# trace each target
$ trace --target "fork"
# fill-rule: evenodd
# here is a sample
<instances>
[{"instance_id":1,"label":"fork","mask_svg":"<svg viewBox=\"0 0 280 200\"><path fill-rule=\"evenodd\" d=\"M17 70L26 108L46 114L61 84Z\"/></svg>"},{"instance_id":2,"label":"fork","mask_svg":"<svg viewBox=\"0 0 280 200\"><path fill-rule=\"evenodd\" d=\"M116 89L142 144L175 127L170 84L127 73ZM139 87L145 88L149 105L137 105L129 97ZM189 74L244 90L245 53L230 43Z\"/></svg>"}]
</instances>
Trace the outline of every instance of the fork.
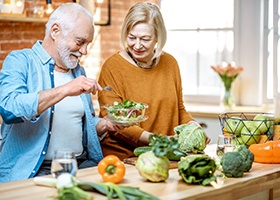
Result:
<instances>
[{"instance_id":1,"label":"fork","mask_svg":"<svg viewBox=\"0 0 280 200\"><path fill-rule=\"evenodd\" d=\"M113 88L110 87L110 86L106 86L102 89L108 91L113 91L114 92Z\"/></svg>"}]
</instances>

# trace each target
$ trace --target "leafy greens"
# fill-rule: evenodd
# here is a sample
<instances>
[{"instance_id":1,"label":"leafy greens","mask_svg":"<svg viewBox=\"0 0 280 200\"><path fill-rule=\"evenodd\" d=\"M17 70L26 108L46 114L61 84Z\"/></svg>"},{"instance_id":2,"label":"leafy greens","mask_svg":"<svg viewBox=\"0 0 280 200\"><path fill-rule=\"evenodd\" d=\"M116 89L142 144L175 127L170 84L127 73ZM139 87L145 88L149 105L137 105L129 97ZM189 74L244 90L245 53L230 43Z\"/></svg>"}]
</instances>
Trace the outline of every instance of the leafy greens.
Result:
<instances>
[{"instance_id":1,"label":"leafy greens","mask_svg":"<svg viewBox=\"0 0 280 200\"><path fill-rule=\"evenodd\" d=\"M183 125L176 126L174 129L175 134L178 134L178 137L179 149L184 152L189 153L187 152L200 153L204 153L204 149L206 148L206 134L202 128L201 126L198 126L194 124L181 124Z\"/></svg>"}]
</instances>

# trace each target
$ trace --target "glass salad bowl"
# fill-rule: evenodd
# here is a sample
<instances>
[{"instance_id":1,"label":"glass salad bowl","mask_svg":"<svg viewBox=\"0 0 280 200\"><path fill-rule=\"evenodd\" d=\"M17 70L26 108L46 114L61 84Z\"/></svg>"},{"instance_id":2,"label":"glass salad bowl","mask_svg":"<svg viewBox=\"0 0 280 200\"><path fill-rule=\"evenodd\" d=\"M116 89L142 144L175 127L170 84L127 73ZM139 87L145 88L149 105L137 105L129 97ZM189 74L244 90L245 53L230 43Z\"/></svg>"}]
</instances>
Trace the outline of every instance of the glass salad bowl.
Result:
<instances>
[{"instance_id":1,"label":"glass salad bowl","mask_svg":"<svg viewBox=\"0 0 280 200\"><path fill-rule=\"evenodd\" d=\"M121 126L131 126L139 123L144 121L148 119L149 118L145 116L145 112L148 107L146 104L128 100L126 100L122 102L114 102L113 105L107 105L103 107L107 109L107 111L109 120L110 120L115 124Z\"/></svg>"}]
</instances>

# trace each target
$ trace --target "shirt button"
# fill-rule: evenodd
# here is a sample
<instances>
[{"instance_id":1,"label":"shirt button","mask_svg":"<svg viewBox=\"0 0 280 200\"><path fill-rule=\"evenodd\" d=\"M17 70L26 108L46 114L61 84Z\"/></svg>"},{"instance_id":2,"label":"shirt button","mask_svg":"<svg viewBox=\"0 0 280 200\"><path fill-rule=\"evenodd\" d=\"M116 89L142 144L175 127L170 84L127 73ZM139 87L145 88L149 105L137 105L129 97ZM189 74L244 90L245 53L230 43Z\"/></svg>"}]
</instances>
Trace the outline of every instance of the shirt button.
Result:
<instances>
[{"instance_id":1,"label":"shirt button","mask_svg":"<svg viewBox=\"0 0 280 200\"><path fill-rule=\"evenodd\" d=\"M44 155L47 153L44 151L41 153Z\"/></svg>"},{"instance_id":2,"label":"shirt button","mask_svg":"<svg viewBox=\"0 0 280 200\"><path fill-rule=\"evenodd\" d=\"M48 133L51 134L51 131Z\"/></svg>"},{"instance_id":3,"label":"shirt button","mask_svg":"<svg viewBox=\"0 0 280 200\"><path fill-rule=\"evenodd\" d=\"M32 173L35 173L37 171L33 170Z\"/></svg>"}]
</instances>

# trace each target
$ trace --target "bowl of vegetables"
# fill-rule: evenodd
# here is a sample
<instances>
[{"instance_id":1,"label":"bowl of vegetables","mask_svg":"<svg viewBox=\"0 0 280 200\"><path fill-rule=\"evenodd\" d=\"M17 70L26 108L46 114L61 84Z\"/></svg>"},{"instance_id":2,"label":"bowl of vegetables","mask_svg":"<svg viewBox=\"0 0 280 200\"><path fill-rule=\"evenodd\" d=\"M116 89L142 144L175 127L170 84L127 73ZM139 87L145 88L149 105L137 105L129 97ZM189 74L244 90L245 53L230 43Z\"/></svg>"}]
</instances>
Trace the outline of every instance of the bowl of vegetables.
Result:
<instances>
[{"instance_id":1,"label":"bowl of vegetables","mask_svg":"<svg viewBox=\"0 0 280 200\"><path fill-rule=\"evenodd\" d=\"M149 106L143 103L137 102L128 99L122 102L115 102L111 105L107 105L103 107L107 109L108 117L114 124L122 126L131 126L139 123L144 121L148 119L149 118L145 116L145 112L148 107Z\"/></svg>"},{"instance_id":2,"label":"bowl of vegetables","mask_svg":"<svg viewBox=\"0 0 280 200\"><path fill-rule=\"evenodd\" d=\"M219 119L221 128L223 134L231 134L236 136L236 144L245 144L248 148L251 144L264 143L270 140L273 140L274 128L274 121L273 114L269 113L246 112L230 112L219 115Z\"/></svg>"}]
</instances>

